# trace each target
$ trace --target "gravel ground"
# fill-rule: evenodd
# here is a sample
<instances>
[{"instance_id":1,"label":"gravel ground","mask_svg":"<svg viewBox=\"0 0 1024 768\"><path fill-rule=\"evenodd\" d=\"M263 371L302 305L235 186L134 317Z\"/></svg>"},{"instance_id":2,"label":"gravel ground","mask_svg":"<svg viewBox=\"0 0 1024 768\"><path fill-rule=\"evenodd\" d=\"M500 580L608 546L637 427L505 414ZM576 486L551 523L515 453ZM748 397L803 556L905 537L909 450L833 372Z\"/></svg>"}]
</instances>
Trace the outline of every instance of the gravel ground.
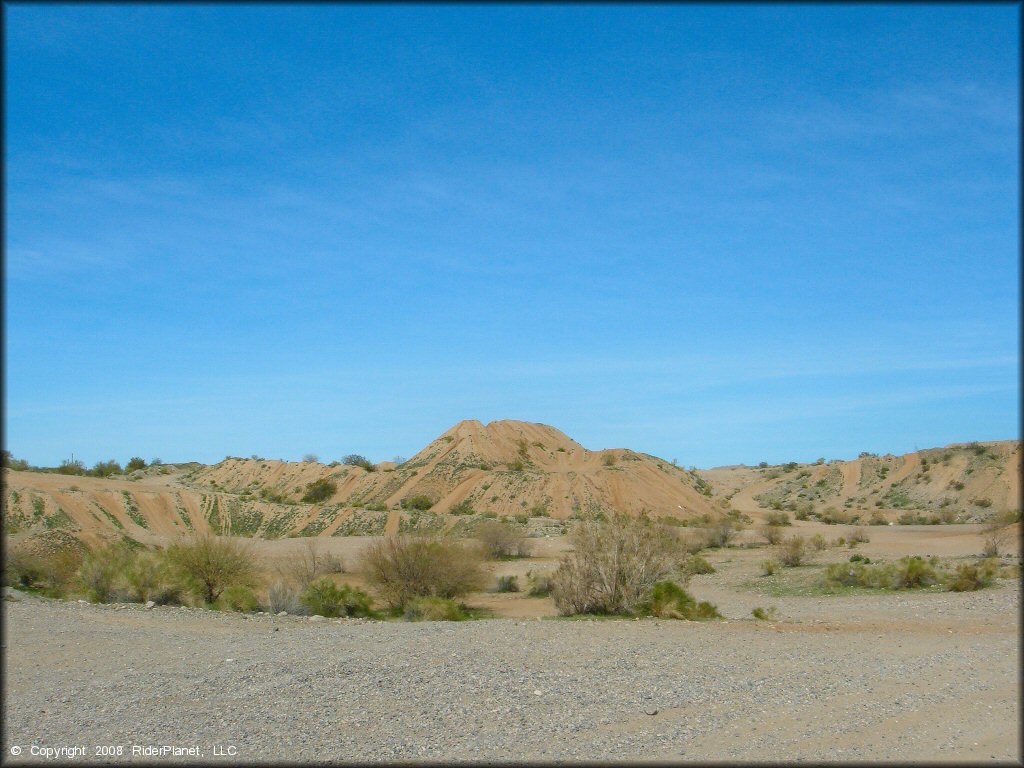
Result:
<instances>
[{"instance_id":1,"label":"gravel ground","mask_svg":"<svg viewBox=\"0 0 1024 768\"><path fill-rule=\"evenodd\" d=\"M1019 592L1006 586L967 595L880 596L776 600L787 620L774 623L732 619L724 622L519 620L409 623L230 615L192 609L101 606L23 596L4 602L5 675L3 752L6 762L45 761L30 754L32 747L85 747L85 760L131 760L132 745L198 747L194 761L547 761L611 760L886 761L1019 761ZM121 745L121 757L97 758L96 747Z\"/></svg>"}]
</instances>

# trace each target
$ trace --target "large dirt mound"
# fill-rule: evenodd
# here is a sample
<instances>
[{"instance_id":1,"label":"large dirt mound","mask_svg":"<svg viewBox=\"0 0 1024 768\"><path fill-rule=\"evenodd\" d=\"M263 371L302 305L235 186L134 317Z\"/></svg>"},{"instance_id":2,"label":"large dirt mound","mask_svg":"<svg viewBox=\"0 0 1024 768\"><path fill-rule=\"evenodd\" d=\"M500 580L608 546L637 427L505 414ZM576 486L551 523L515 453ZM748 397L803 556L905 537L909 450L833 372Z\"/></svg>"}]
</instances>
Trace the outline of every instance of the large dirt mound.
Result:
<instances>
[{"instance_id":1,"label":"large dirt mound","mask_svg":"<svg viewBox=\"0 0 1024 768\"><path fill-rule=\"evenodd\" d=\"M29 472L6 472L4 519L9 531L60 528L89 539L101 533L121 533L145 542L153 537L207 530L249 536L380 534L386 531L443 527L452 523L444 515L550 516L555 519L614 512L688 518L714 512L709 487L699 475L652 456L625 449L589 451L553 427L517 421L496 421L485 425L472 419L455 425L401 465L385 463L371 470L360 466L232 458L211 466L169 467L167 473L128 479L101 479ZM314 504L302 502L312 483L329 482L328 495Z\"/></svg>"}]
</instances>

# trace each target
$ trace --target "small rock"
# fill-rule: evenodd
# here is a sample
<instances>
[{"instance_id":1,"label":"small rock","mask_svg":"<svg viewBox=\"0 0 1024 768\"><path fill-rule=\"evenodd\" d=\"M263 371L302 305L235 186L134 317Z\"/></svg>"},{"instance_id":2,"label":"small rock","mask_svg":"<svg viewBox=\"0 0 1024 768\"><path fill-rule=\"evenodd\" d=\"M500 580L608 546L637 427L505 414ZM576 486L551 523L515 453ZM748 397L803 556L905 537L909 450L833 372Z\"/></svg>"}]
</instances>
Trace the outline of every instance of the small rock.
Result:
<instances>
[{"instance_id":1,"label":"small rock","mask_svg":"<svg viewBox=\"0 0 1024 768\"><path fill-rule=\"evenodd\" d=\"M308 620L312 622L324 621L324 617L320 615L311 615Z\"/></svg>"},{"instance_id":2,"label":"small rock","mask_svg":"<svg viewBox=\"0 0 1024 768\"><path fill-rule=\"evenodd\" d=\"M536 690L535 689L534 694L538 696L542 695L542 691L540 690Z\"/></svg>"},{"instance_id":3,"label":"small rock","mask_svg":"<svg viewBox=\"0 0 1024 768\"><path fill-rule=\"evenodd\" d=\"M148 610L153 608L156 604L153 600L149 600L144 603L144 608Z\"/></svg>"},{"instance_id":4,"label":"small rock","mask_svg":"<svg viewBox=\"0 0 1024 768\"><path fill-rule=\"evenodd\" d=\"M277 612L277 616L287 616L288 614L288 612L286 611L282 611L278 613Z\"/></svg>"},{"instance_id":5,"label":"small rock","mask_svg":"<svg viewBox=\"0 0 1024 768\"><path fill-rule=\"evenodd\" d=\"M659 711L657 708L649 707L644 709L645 714L652 716L657 715Z\"/></svg>"}]
</instances>

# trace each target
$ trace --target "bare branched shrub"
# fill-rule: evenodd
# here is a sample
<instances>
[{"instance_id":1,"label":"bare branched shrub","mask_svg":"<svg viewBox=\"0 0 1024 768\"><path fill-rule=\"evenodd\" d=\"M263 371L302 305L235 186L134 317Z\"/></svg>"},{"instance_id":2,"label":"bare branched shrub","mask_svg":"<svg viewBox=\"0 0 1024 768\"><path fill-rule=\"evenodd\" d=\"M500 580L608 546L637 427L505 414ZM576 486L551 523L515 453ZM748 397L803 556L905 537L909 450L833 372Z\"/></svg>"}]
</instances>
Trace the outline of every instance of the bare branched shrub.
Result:
<instances>
[{"instance_id":1,"label":"bare branched shrub","mask_svg":"<svg viewBox=\"0 0 1024 768\"><path fill-rule=\"evenodd\" d=\"M167 556L172 566L179 571L191 589L208 604L213 604L228 586L236 585L253 587L256 581L257 571L251 543L229 538L203 534L172 544L167 551Z\"/></svg>"},{"instance_id":2,"label":"bare branched shrub","mask_svg":"<svg viewBox=\"0 0 1024 768\"><path fill-rule=\"evenodd\" d=\"M1011 541L1013 534L1010 526L1015 519L1013 515L1003 513L992 518L985 526L983 530L983 537L984 545L982 554L985 558L998 556L1003 548Z\"/></svg>"},{"instance_id":3,"label":"bare branched shrub","mask_svg":"<svg viewBox=\"0 0 1024 768\"><path fill-rule=\"evenodd\" d=\"M400 536L385 537L374 542L364 550L361 564L367 578L384 601L393 608L400 609L415 597L430 597L453 598L484 587L484 574L479 553L455 540L426 536Z\"/></svg>"},{"instance_id":4,"label":"bare branched shrub","mask_svg":"<svg viewBox=\"0 0 1024 768\"><path fill-rule=\"evenodd\" d=\"M617 514L605 523L589 520L579 524L573 534L574 551L563 558L551 581L552 596L560 612L565 615L584 613L629 614L636 612L649 597L655 583L675 575L685 577L681 570L685 553L678 540L663 529Z\"/></svg>"},{"instance_id":5,"label":"bare branched shrub","mask_svg":"<svg viewBox=\"0 0 1024 768\"><path fill-rule=\"evenodd\" d=\"M786 567L796 567L806 562L810 557L810 550L803 536L796 535L791 537L783 542L780 546L779 551L779 559L782 565Z\"/></svg>"},{"instance_id":6,"label":"bare branched shrub","mask_svg":"<svg viewBox=\"0 0 1024 768\"><path fill-rule=\"evenodd\" d=\"M708 531L708 546L721 547L726 547L735 537L739 530L742 526L735 520L729 517L723 515L714 522Z\"/></svg>"},{"instance_id":7,"label":"bare branched shrub","mask_svg":"<svg viewBox=\"0 0 1024 768\"><path fill-rule=\"evenodd\" d=\"M766 542L770 545L777 545L782 541L783 533L781 526L774 524L769 524L761 527L760 532Z\"/></svg>"},{"instance_id":8,"label":"bare branched shrub","mask_svg":"<svg viewBox=\"0 0 1024 768\"><path fill-rule=\"evenodd\" d=\"M291 614L302 614L306 610L299 600L300 592L295 586L283 582L277 581L268 588L268 610L273 613L285 612Z\"/></svg>"},{"instance_id":9,"label":"bare branched shrub","mask_svg":"<svg viewBox=\"0 0 1024 768\"><path fill-rule=\"evenodd\" d=\"M867 530L864 526L858 525L859 526L854 526L851 532L847 538L848 542L861 543L868 543L870 540Z\"/></svg>"},{"instance_id":10,"label":"bare branched shrub","mask_svg":"<svg viewBox=\"0 0 1024 768\"><path fill-rule=\"evenodd\" d=\"M522 529L499 520L483 520L476 526L475 536L481 543L487 556L493 559L504 557L513 557L528 556L530 551L528 542Z\"/></svg>"},{"instance_id":11,"label":"bare branched shrub","mask_svg":"<svg viewBox=\"0 0 1024 768\"><path fill-rule=\"evenodd\" d=\"M335 555L321 552L319 540L315 537L306 537L299 553L286 559L283 563L278 565L278 572L284 579L296 585L300 591L310 584L323 576L335 573L344 573L344 566L342 560Z\"/></svg>"}]
</instances>

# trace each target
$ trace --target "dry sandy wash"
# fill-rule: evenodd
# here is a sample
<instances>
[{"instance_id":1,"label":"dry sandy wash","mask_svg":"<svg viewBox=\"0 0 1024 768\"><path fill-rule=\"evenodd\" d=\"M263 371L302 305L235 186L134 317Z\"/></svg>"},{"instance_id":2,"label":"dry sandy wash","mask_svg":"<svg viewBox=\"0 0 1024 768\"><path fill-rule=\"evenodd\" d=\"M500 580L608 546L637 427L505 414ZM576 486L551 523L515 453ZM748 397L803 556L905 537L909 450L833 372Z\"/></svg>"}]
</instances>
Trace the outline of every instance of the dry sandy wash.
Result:
<instances>
[{"instance_id":1,"label":"dry sandy wash","mask_svg":"<svg viewBox=\"0 0 1024 768\"><path fill-rule=\"evenodd\" d=\"M84 745L90 761L99 745L198 745L205 760L389 761L610 760L1019 761L1019 583L1003 580L998 587L971 593L923 592L831 595L767 594L756 569L764 550L735 548L709 552L716 573L693 578L694 596L715 601L726 618L719 622L541 619L554 613L548 599L492 594L470 595L470 604L489 605L510 618L477 621L405 623L227 614L176 607L100 606L17 595L5 602L5 755L12 764L11 747ZM974 526L899 526L880 529L856 551L876 559L916 552L951 558L976 553L982 541ZM545 540L532 560L495 564L496 572L512 573L552 564L566 546L565 537ZM351 560L370 539L359 537L324 541L332 551ZM284 556L301 541L261 542L261 555ZM775 606L776 621L755 621L749 613L755 606ZM819 564L847 559L846 548L822 552ZM215 746L239 751L235 758L213 756Z\"/></svg>"}]
</instances>

